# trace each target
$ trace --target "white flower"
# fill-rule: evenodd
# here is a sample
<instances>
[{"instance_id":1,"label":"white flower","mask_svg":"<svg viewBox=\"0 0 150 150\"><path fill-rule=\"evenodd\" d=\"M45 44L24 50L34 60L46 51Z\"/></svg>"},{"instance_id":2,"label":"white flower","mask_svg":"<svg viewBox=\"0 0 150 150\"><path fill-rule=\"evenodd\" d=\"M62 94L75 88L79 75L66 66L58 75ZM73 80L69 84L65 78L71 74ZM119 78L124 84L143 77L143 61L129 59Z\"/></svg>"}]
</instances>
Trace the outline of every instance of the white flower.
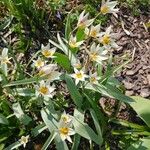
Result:
<instances>
[{"instance_id":1,"label":"white flower","mask_svg":"<svg viewBox=\"0 0 150 150\"><path fill-rule=\"evenodd\" d=\"M48 43L45 47L42 43L41 48L42 49L41 52L46 58L54 58L57 56L53 56L56 50L56 47L50 48L50 44Z\"/></svg>"},{"instance_id":2,"label":"white flower","mask_svg":"<svg viewBox=\"0 0 150 150\"><path fill-rule=\"evenodd\" d=\"M89 30L89 28L85 28L85 34L88 36L95 38L99 36L100 28L100 24L99 24L95 26L92 25L90 28Z\"/></svg>"},{"instance_id":3,"label":"white flower","mask_svg":"<svg viewBox=\"0 0 150 150\"><path fill-rule=\"evenodd\" d=\"M74 38L73 35L71 35L70 38L69 42L69 46L72 48L76 48L80 46L84 41L81 41L77 42L76 35Z\"/></svg>"},{"instance_id":4,"label":"white flower","mask_svg":"<svg viewBox=\"0 0 150 150\"><path fill-rule=\"evenodd\" d=\"M93 23L94 19L90 19L88 20L89 13L85 14L85 10L80 15L78 20L77 27L79 27L79 28L84 28L90 26ZM84 14L85 14L85 15Z\"/></svg>"},{"instance_id":5,"label":"white flower","mask_svg":"<svg viewBox=\"0 0 150 150\"><path fill-rule=\"evenodd\" d=\"M77 69L81 69L82 67L82 66L79 60L77 59L75 63L72 63L72 66Z\"/></svg>"},{"instance_id":6,"label":"white flower","mask_svg":"<svg viewBox=\"0 0 150 150\"><path fill-rule=\"evenodd\" d=\"M89 78L90 83L93 84L98 84L98 80L100 80L100 77L97 76L97 72L93 73L94 74L90 73Z\"/></svg>"},{"instance_id":7,"label":"white flower","mask_svg":"<svg viewBox=\"0 0 150 150\"><path fill-rule=\"evenodd\" d=\"M77 70L75 67L74 70L75 73L70 76L72 77L76 80L75 81L76 86L79 82L80 81L85 81L85 78L89 77L85 74L84 73L82 70Z\"/></svg>"},{"instance_id":8,"label":"white flower","mask_svg":"<svg viewBox=\"0 0 150 150\"><path fill-rule=\"evenodd\" d=\"M20 141L24 148L25 148L26 144L28 143L29 135L27 136L22 136L20 140Z\"/></svg>"},{"instance_id":9,"label":"white flower","mask_svg":"<svg viewBox=\"0 0 150 150\"><path fill-rule=\"evenodd\" d=\"M72 118L68 113L67 115L65 111L61 116L60 120L60 124L65 125L70 124L72 120Z\"/></svg>"},{"instance_id":10,"label":"white flower","mask_svg":"<svg viewBox=\"0 0 150 150\"><path fill-rule=\"evenodd\" d=\"M60 72L56 71L57 67L57 65L55 64L50 64L46 65L40 68L38 75L42 77L46 76L48 80L52 80L50 81L55 80L60 78L58 77L62 74Z\"/></svg>"},{"instance_id":11,"label":"white flower","mask_svg":"<svg viewBox=\"0 0 150 150\"><path fill-rule=\"evenodd\" d=\"M114 41L113 39L114 35L112 32L111 34L112 28L110 25L106 30L106 32L102 32L100 35L99 39L100 43L101 43L105 46L104 47L110 48L109 47L113 46L111 47L118 48L118 46Z\"/></svg>"},{"instance_id":12,"label":"white flower","mask_svg":"<svg viewBox=\"0 0 150 150\"><path fill-rule=\"evenodd\" d=\"M91 51L88 51L89 56L91 61L94 61L101 64L103 60L109 59L108 58L106 55L108 51L103 49L105 48L104 47L100 47L98 43L97 47L95 42L91 45L90 50Z\"/></svg>"},{"instance_id":13,"label":"white flower","mask_svg":"<svg viewBox=\"0 0 150 150\"><path fill-rule=\"evenodd\" d=\"M6 48L5 47L2 51L2 55L0 56L1 66L3 64L7 64L7 63L11 64L11 62L9 60L12 58L8 58L8 49Z\"/></svg>"},{"instance_id":14,"label":"white flower","mask_svg":"<svg viewBox=\"0 0 150 150\"><path fill-rule=\"evenodd\" d=\"M52 98L53 97L53 93L51 92L54 92L55 88L54 87L50 87L49 82L44 82L43 80L41 81L40 82L40 86L37 85L35 86L36 90L36 96L39 96L40 95Z\"/></svg>"},{"instance_id":15,"label":"white flower","mask_svg":"<svg viewBox=\"0 0 150 150\"><path fill-rule=\"evenodd\" d=\"M71 128L68 126L61 126L60 128L59 126L59 130L58 128L60 136L62 140L63 141L67 139L68 141L72 143L72 141L70 137L70 136L75 134L75 131Z\"/></svg>"},{"instance_id":16,"label":"white flower","mask_svg":"<svg viewBox=\"0 0 150 150\"><path fill-rule=\"evenodd\" d=\"M117 14L115 13L117 13L119 9L117 7L116 9L114 8L117 4L117 1L111 1L110 3L110 0L107 0L106 2L103 0L102 0L102 4L100 10L102 14L112 13L113 15L117 17Z\"/></svg>"},{"instance_id":17,"label":"white flower","mask_svg":"<svg viewBox=\"0 0 150 150\"><path fill-rule=\"evenodd\" d=\"M34 66L38 69L44 66L45 63L44 62L39 56L37 60L33 60L34 64L32 65Z\"/></svg>"},{"instance_id":18,"label":"white flower","mask_svg":"<svg viewBox=\"0 0 150 150\"><path fill-rule=\"evenodd\" d=\"M11 62L9 60L12 58L8 58L8 49L6 48L5 47L2 51L2 55L0 57L1 66L0 66L2 70L5 75L6 77L8 73L7 64L11 64Z\"/></svg>"}]
</instances>

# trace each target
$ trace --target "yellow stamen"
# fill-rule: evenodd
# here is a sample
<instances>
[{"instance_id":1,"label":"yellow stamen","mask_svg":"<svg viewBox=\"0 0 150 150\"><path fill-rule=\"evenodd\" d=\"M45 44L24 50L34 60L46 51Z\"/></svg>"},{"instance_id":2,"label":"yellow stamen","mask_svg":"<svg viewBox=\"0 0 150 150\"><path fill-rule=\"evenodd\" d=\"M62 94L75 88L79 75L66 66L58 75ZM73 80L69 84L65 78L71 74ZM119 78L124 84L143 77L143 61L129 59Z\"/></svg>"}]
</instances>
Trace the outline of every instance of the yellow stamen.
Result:
<instances>
[{"instance_id":1,"label":"yellow stamen","mask_svg":"<svg viewBox=\"0 0 150 150\"><path fill-rule=\"evenodd\" d=\"M10 62L8 57L4 57L4 59L3 57L1 62L4 63L10 63Z\"/></svg>"},{"instance_id":2,"label":"yellow stamen","mask_svg":"<svg viewBox=\"0 0 150 150\"><path fill-rule=\"evenodd\" d=\"M44 65L43 61L39 60L37 60L35 64L36 67L40 67Z\"/></svg>"},{"instance_id":3,"label":"yellow stamen","mask_svg":"<svg viewBox=\"0 0 150 150\"><path fill-rule=\"evenodd\" d=\"M28 141L29 140L25 137L22 137L21 140L22 142L27 143Z\"/></svg>"},{"instance_id":4,"label":"yellow stamen","mask_svg":"<svg viewBox=\"0 0 150 150\"><path fill-rule=\"evenodd\" d=\"M75 41L70 41L69 43L70 47L75 48L76 46L77 48L76 43Z\"/></svg>"},{"instance_id":5,"label":"yellow stamen","mask_svg":"<svg viewBox=\"0 0 150 150\"><path fill-rule=\"evenodd\" d=\"M95 52L94 52L90 54L91 61L96 61L98 54Z\"/></svg>"},{"instance_id":6,"label":"yellow stamen","mask_svg":"<svg viewBox=\"0 0 150 150\"><path fill-rule=\"evenodd\" d=\"M83 77L82 73L78 72L80 73L76 73L76 78L82 78Z\"/></svg>"},{"instance_id":7,"label":"yellow stamen","mask_svg":"<svg viewBox=\"0 0 150 150\"><path fill-rule=\"evenodd\" d=\"M97 35L97 31L96 30L92 30L90 34L90 36L96 38Z\"/></svg>"},{"instance_id":8,"label":"yellow stamen","mask_svg":"<svg viewBox=\"0 0 150 150\"><path fill-rule=\"evenodd\" d=\"M54 54L49 50L43 50L42 53L45 57L50 57Z\"/></svg>"},{"instance_id":9,"label":"yellow stamen","mask_svg":"<svg viewBox=\"0 0 150 150\"><path fill-rule=\"evenodd\" d=\"M44 95L48 93L48 88L44 86L43 86L39 88L40 93L44 94Z\"/></svg>"},{"instance_id":10,"label":"yellow stamen","mask_svg":"<svg viewBox=\"0 0 150 150\"><path fill-rule=\"evenodd\" d=\"M106 35L104 35L101 42L103 45L108 45L110 42L111 41L110 36Z\"/></svg>"},{"instance_id":11,"label":"yellow stamen","mask_svg":"<svg viewBox=\"0 0 150 150\"><path fill-rule=\"evenodd\" d=\"M64 127L63 127L59 129L60 133L64 135L68 135L69 129L70 128Z\"/></svg>"},{"instance_id":12,"label":"yellow stamen","mask_svg":"<svg viewBox=\"0 0 150 150\"><path fill-rule=\"evenodd\" d=\"M96 78L95 77L91 77L90 80L90 82L94 83L95 81L96 83Z\"/></svg>"},{"instance_id":13,"label":"yellow stamen","mask_svg":"<svg viewBox=\"0 0 150 150\"><path fill-rule=\"evenodd\" d=\"M105 14L109 12L109 7L105 5L101 7L100 10L102 14Z\"/></svg>"}]
</instances>

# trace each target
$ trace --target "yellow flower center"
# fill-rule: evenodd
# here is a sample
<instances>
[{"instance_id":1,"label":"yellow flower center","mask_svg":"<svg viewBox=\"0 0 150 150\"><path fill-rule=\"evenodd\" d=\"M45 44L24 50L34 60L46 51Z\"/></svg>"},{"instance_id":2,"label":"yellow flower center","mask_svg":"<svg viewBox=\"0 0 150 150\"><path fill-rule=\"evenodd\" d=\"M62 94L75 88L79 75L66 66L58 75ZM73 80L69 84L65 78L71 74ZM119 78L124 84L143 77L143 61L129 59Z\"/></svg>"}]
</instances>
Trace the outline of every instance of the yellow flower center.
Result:
<instances>
[{"instance_id":1,"label":"yellow flower center","mask_svg":"<svg viewBox=\"0 0 150 150\"><path fill-rule=\"evenodd\" d=\"M43 50L42 53L45 57L50 57L54 54L49 50Z\"/></svg>"},{"instance_id":2,"label":"yellow flower center","mask_svg":"<svg viewBox=\"0 0 150 150\"><path fill-rule=\"evenodd\" d=\"M80 73L76 73L76 78L82 78L83 77L82 73L78 72Z\"/></svg>"},{"instance_id":3,"label":"yellow flower center","mask_svg":"<svg viewBox=\"0 0 150 150\"><path fill-rule=\"evenodd\" d=\"M60 133L64 135L68 135L69 129L70 128L64 127L63 127L59 129Z\"/></svg>"},{"instance_id":4,"label":"yellow flower center","mask_svg":"<svg viewBox=\"0 0 150 150\"><path fill-rule=\"evenodd\" d=\"M90 57L92 61L96 61L98 54L95 52L94 52L90 54Z\"/></svg>"},{"instance_id":5,"label":"yellow flower center","mask_svg":"<svg viewBox=\"0 0 150 150\"><path fill-rule=\"evenodd\" d=\"M39 88L40 93L44 94L45 96L48 92L48 88L44 86L43 86Z\"/></svg>"},{"instance_id":6,"label":"yellow flower center","mask_svg":"<svg viewBox=\"0 0 150 150\"><path fill-rule=\"evenodd\" d=\"M106 35L104 35L101 42L103 45L108 45L110 42L111 41L110 36Z\"/></svg>"},{"instance_id":7,"label":"yellow flower center","mask_svg":"<svg viewBox=\"0 0 150 150\"><path fill-rule=\"evenodd\" d=\"M44 64L44 62L40 60L37 60L35 64L36 67L42 67Z\"/></svg>"},{"instance_id":8,"label":"yellow flower center","mask_svg":"<svg viewBox=\"0 0 150 150\"><path fill-rule=\"evenodd\" d=\"M21 137L21 142L26 143L28 142L28 139L25 137Z\"/></svg>"},{"instance_id":9,"label":"yellow flower center","mask_svg":"<svg viewBox=\"0 0 150 150\"><path fill-rule=\"evenodd\" d=\"M7 57L3 57L5 58L2 58L1 62L2 60L2 63L9 63L9 58Z\"/></svg>"},{"instance_id":10,"label":"yellow flower center","mask_svg":"<svg viewBox=\"0 0 150 150\"><path fill-rule=\"evenodd\" d=\"M90 82L94 83L95 81L96 83L96 78L95 77L91 77L90 80Z\"/></svg>"},{"instance_id":11,"label":"yellow flower center","mask_svg":"<svg viewBox=\"0 0 150 150\"><path fill-rule=\"evenodd\" d=\"M90 34L90 36L94 37L95 39L97 35L97 31L96 30L92 30Z\"/></svg>"},{"instance_id":12,"label":"yellow flower center","mask_svg":"<svg viewBox=\"0 0 150 150\"><path fill-rule=\"evenodd\" d=\"M105 5L101 7L100 10L102 14L105 14L109 12L109 7Z\"/></svg>"},{"instance_id":13,"label":"yellow flower center","mask_svg":"<svg viewBox=\"0 0 150 150\"><path fill-rule=\"evenodd\" d=\"M78 46L76 46L76 41L73 41L73 40L69 42L70 47L74 48Z\"/></svg>"}]
</instances>

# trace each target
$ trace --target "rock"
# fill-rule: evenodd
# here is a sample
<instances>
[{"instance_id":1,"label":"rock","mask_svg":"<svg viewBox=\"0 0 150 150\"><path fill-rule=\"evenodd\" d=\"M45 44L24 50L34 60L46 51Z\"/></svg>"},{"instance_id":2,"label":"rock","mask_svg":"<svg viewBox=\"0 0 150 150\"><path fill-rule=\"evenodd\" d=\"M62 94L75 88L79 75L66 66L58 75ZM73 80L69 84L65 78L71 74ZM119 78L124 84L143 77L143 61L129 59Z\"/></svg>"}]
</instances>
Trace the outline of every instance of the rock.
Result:
<instances>
[{"instance_id":1,"label":"rock","mask_svg":"<svg viewBox=\"0 0 150 150\"><path fill-rule=\"evenodd\" d=\"M125 92L125 95L130 96L134 94L134 91L130 90L129 92L129 90Z\"/></svg>"},{"instance_id":2,"label":"rock","mask_svg":"<svg viewBox=\"0 0 150 150\"><path fill-rule=\"evenodd\" d=\"M129 82L125 82L124 80L124 84L125 88L129 90L133 88L134 86L135 85Z\"/></svg>"},{"instance_id":3,"label":"rock","mask_svg":"<svg viewBox=\"0 0 150 150\"><path fill-rule=\"evenodd\" d=\"M136 72L133 70L128 70L127 72L126 70L126 75L134 75Z\"/></svg>"},{"instance_id":4,"label":"rock","mask_svg":"<svg viewBox=\"0 0 150 150\"><path fill-rule=\"evenodd\" d=\"M142 89L140 95L145 98L150 96L150 90L148 89Z\"/></svg>"},{"instance_id":5,"label":"rock","mask_svg":"<svg viewBox=\"0 0 150 150\"><path fill-rule=\"evenodd\" d=\"M150 85L150 74L147 75L148 84Z\"/></svg>"}]
</instances>

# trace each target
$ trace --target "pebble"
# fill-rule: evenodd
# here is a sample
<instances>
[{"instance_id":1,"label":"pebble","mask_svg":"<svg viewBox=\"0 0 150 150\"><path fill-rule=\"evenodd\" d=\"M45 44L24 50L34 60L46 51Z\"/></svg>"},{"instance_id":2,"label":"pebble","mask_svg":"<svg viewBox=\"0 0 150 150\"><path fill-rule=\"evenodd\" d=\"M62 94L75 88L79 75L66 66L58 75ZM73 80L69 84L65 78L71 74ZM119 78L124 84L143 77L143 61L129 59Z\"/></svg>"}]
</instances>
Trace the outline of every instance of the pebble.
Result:
<instances>
[{"instance_id":1,"label":"pebble","mask_svg":"<svg viewBox=\"0 0 150 150\"><path fill-rule=\"evenodd\" d=\"M150 92L149 89L142 89L140 95L145 98L150 96Z\"/></svg>"}]
</instances>

